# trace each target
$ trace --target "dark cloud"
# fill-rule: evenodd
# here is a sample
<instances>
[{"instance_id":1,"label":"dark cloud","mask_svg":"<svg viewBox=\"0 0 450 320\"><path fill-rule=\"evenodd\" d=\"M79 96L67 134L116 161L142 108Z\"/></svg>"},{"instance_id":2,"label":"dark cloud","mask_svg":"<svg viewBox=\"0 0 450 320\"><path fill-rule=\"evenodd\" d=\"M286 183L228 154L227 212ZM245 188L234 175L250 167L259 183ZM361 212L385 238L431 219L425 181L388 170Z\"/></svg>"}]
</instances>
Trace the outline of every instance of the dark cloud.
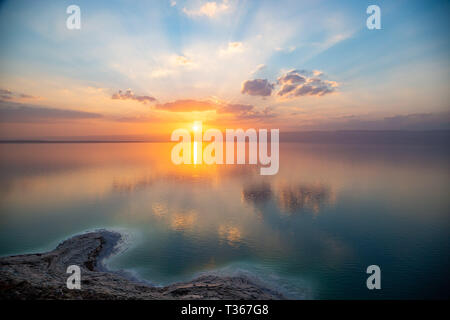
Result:
<instances>
[{"instance_id":1,"label":"dark cloud","mask_svg":"<svg viewBox=\"0 0 450 320\"><path fill-rule=\"evenodd\" d=\"M286 95L297 89L297 85L293 84L285 84L287 85L283 85L281 89L279 90L278 95L282 96L285 95Z\"/></svg>"},{"instance_id":2,"label":"dark cloud","mask_svg":"<svg viewBox=\"0 0 450 320\"><path fill-rule=\"evenodd\" d=\"M157 118L144 115L137 115L135 116L131 116L111 117L107 118L109 119L117 122L132 123L148 123L150 122L155 123L153 122L158 121L161 120Z\"/></svg>"},{"instance_id":3,"label":"dark cloud","mask_svg":"<svg viewBox=\"0 0 450 320\"><path fill-rule=\"evenodd\" d=\"M450 123L449 114L416 113L414 114L398 115L387 117L380 119L370 120L362 119L356 116L345 119L339 124L344 127L352 126L358 129L365 128L369 130L419 130L448 128Z\"/></svg>"},{"instance_id":4,"label":"dark cloud","mask_svg":"<svg viewBox=\"0 0 450 320\"><path fill-rule=\"evenodd\" d=\"M169 111L174 112L182 112L201 111L216 110L218 106L216 103L209 101L204 101L192 100L186 99L188 100L178 100L171 102L156 105L157 109Z\"/></svg>"},{"instance_id":5,"label":"dark cloud","mask_svg":"<svg viewBox=\"0 0 450 320\"><path fill-rule=\"evenodd\" d=\"M255 106L251 105L241 104L226 104L221 106L217 109L217 113L224 113L233 114L236 119L256 119L271 118L276 116L276 114L272 112L272 108L267 107L262 110L258 110Z\"/></svg>"},{"instance_id":6,"label":"dark cloud","mask_svg":"<svg viewBox=\"0 0 450 320\"><path fill-rule=\"evenodd\" d=\"M19 94L19 97L21 98L28 99L32 99L36 97L26 94Z\"/></svg>"},{"instance_id":7,"label":"dark cloud","mask_svg":"<svg viewBox=\"0 0 450 320\"><path fill-rule=\"evenodd\" d=\"M0 96L0 100L10 100L14 97L12 95L6 94L1 94Z\"/></svg>"},{"instance_id":8,"label":"dark cloud","mask_svg":"<svg viewBox=\"0 0 450 320\"><path fill-rule=\"evenodd\" d=\"M335 81L324 80L320 78L323 74L322 72L318 71L292 70L278 78L278 82L280 88L277 94L284 97L295 97L311 95L316 96L322 96L334 92L338 85Z\"/></svg>"},{"instance_id":9,"label":"dark cloud","mask_svg":"<svg viewBox=\"0 0 450 320\"><path fill-rule=\"evenodd\" d=\"M255 96L270 96L274 87L274 85L270 83L267 79L255 79L253 80L249 80L245 81L242 85L241 93L250 95Z\"/></svg>"},{"instance_id":10,"label":"dark cloud","mask_svg":"<svg viewBox=\"0 0 450 320\"><path fill-rule=\"evenodd\" d=\"M0 100L11 100L15 98L30 99L35 99L36 97L27 94L21 93L16 93L11 91L7 89L1 89L0 87Z\"/></svg>"},{"instance_id":11,"label":"dark cloud","mask_svg":"<svg viewBox=\"0 0 450 320\"><path fill-rule=\"evenodd\" d=\"M269 106L261 110L258 109L254 106L246 104L227 104L217 109L217 113L227 113L232 114L237 119L247 119L260 120L268 118L272 118L277 116Z\"/></svg>"},{"instance_id":12,"label":"dark cloud","mask_svg":"<svg viewBox=\"0 0 450 320\"><path fill-rule=\"evenodd\" d=\"M251 105L239 104L226 104L226 105L219 107L217 110L218 113L244 113L249 112L255 107Z\"/></svg>"},{"instance_id":13,"label":"dark cloud","mask_svg":"<svg viewBox=\"0 0 450 320\"><path fill-rule=\"evenodd\" d=\"M271 118L276 116L276 114L272 112L272 108L266 108L262 110L258 110L255 106L244 104L232 104L220 102L191 100L177 100L175 101L156 105L156 109L174 112L211 111L215 110L219 114L231 114L237 119L256 119Z\"/></svg>"},{"instance_id":14,"label":"dark cloud","mask_svg":"<svg viewBox=\"0 0 450 320\"><path fill-rule=\"evenodd\" d=\"M134 100L144 104L154 102L156 101L156 98L146 95L136 95L129 89L128 89L124 91L120 90L116 93L113 94L111 98L113 99L126 100Z\"/></svg>"},{"instance_id":15,"label":"dark cloud","mask_svg":"<svg viewBox=\"0 0 450 320\"><path fill-rule=\"evenodd\" d=\"M12 92L10 90L4 89L0 89L0 94L3 95L12 95Z\"/></svg>"},{"instance_id":16,"label":"dark cloud","mask_svg":"<svg viewBox=\"0 0 450 320\"><path fill-rule=\"evenodd\" d=\"M295 97L311 95L314 96L322 96L336 91L338 84L338 82L322 79L323 75L322 71L312 70L314 71L302 70L291 70L278 78L276 84L272 84L266 79L257 79L245 81L242 86L241 93L257 96L270 96L274 89L275 85L280 87L277 93L278 96L285 97Z\"/></svg>"},{"instance_id":17,"label":"dark cloud","mask_svg":"<svg viewBox=\"0 0 450 320\"><path fill-rule=\"evenodd\" d=\"M406 123L415 122L422 122L427 121L433 119L433 114L431 113L414 113L416 114L398 115L397 115L389 117L385 117L384 120L387 123L397 124L397 125Z\"/></svg>"},{"instance_id":18,"label":"dark cloud","mask_svg":"<svg viewBox=\"0 0 450 320\"><path fill-rule=\"evenodd\" d=\"M441 129L450 129L450 113L446 112L440 113L418 113L403 115L397 115L389 117L386 117L378 123L383 127L387 129L394 129L399 130L403 129L410 130L418 130Z\"/></svg>"},{"instance_id":19,"label":"dark cloud","mask_svg":"<svg viewBox=\"0 0 450 320\"><path fill-rule=\"evenodd\" d=\"M350 130L399 131L417 131L440 130L450 130L450 112L440 112L438 113L419 113L398 115L375 119L368 119L366 117L355 115L349 115L327 119L314 124L300 124L302 130Z\"/></svg>"},{"instance_id":20,"label":"dark cloud","mask_svg":"<svg viewBox=\"0 0 450 320\"><path fill-rule=\"evenodd\" d=\"M306 77L303 76L296 72L291 72L293 71L289 72L278 79L279 83L290 84L298 84L305 83L306 81Z\"/></svg>"},{"instance_id":21,"label":"dark cloud","mask_svg":"<svg viewBox=\"0 0 450 320\"><path fill-rule=\"evenodd\" d=\"M270 107L267 107L261 110L258 110L255 108L247 112L239 113L241 114L235 114L236 118L243 119L263 120L264 119L273 118L277 116L278 115L272 111L274 110Z\"/></svg>"},{"instance_id":22,"label":"dark cloud","mask_svg":"<svg viewBox=\"0 0 450 320\"><path fill-rule=\"evenodd\" d=\"M0 122L20 123L23 122L40 122L60 120L90 119L101 118L102 114L73 110L51 108L39 106L31 106L12 102L0 101Z\"/></svg>"},{"instance_id":23,"label":"dark cloud","mask_svg":"<svg viewBox=\"0 0 450 320\"><path fill-rule=\"evenodd\" d=\"M297 87L293 93L293 95L297 96L314 95L322 96L323 95L334 92L334 88L330 87L326 85L317 86L307 85L304 85ZM279 93L279 95L283 95L281 94Z\"/></svg>"}]
</instances>

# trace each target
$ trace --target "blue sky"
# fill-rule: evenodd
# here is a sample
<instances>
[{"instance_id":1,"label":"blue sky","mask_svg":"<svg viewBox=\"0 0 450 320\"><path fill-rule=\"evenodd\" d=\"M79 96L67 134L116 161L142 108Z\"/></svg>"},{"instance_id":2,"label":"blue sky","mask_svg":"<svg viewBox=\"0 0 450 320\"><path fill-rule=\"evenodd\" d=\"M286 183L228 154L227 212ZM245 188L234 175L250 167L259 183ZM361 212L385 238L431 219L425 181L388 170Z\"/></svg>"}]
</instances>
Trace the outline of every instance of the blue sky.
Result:
<instances>
[{"instance_id":1,"label":"blue sky","mask_svg":"<svg viewBox=\"0 0 450 320\"><path fill-rule=\"evenodd\" d=\"M201 1L16 1L2 1L0 8L0 31L3 44L0 53L0 88L6 93L0 102L5 118L0 124L0 135L12 136L20 130L31 136L50 135L73 134L109 134L113 131L122 134L144 134L176 127L183 123L199 119L216 126L276 126L286 130L387 129L448 129L449 93L449 1ZM381 9L381 30L367 30L366 25L366 7L376 3ZM81 9L81 30L66 29L66 7L76 3ZM34 108L32 114L39 115L38 108L45 116L20 121L17 111L19 107ZM63 119L60 112L52 118L52 109L80 112L80 116ZM209 102L200 110L187 101ZM83 120L83 114L96 114ZM292 83L293 75L300 80ZM138 97L151 97L155 100L142 99Z\"/></svg>"}]
</instances>

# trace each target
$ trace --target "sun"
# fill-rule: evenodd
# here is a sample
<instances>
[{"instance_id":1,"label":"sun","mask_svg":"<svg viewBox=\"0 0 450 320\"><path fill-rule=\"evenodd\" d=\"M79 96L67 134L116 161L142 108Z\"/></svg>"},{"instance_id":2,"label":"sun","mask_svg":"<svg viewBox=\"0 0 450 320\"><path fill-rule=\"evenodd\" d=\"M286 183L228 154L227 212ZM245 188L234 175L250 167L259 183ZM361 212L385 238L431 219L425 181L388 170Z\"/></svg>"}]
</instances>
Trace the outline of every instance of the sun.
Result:
<instances>
[{"instance_id":1,"label":"sun","mask_svg":"<svg viewBox=\"0 0 450 320\"><path fill-rule=\"evenodd\" d=\"M199 120L195 121L194 122L192 128L193 131L196 132L202 132L202 121L197 121Z\"/></svg>"}]
</instances>

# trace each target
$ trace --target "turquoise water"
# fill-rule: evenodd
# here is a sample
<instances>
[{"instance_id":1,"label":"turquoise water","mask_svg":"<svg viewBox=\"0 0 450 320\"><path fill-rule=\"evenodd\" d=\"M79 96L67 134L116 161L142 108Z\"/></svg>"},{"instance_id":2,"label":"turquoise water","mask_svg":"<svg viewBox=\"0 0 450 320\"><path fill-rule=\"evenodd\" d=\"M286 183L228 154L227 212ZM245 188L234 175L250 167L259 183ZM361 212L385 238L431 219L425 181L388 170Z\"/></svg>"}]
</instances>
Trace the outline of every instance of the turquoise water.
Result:
<instances>
[{"instance_id":1,"label":"turquoise water","mask_svg":"<svg viewBox=\"0 0 450 320\"><path fill-rule=\"evenodd\" d=\"M188 279L204 272L251 275L281 290L293 298L449 298L449 154L443 146L319 144L280 143L280 170L276 176L260 176L257 166L239 166L173 165L170 161L170 143L59 143L55 144L0 144L0 256L51 249L68 236L96 228L116 228L130 234L130 244L127 250L109 261L111 269L124 269L157 285ZM381 267L381 290L369 291L366 287L366 267L373 264Z\"/></svg>"}]
</instances>

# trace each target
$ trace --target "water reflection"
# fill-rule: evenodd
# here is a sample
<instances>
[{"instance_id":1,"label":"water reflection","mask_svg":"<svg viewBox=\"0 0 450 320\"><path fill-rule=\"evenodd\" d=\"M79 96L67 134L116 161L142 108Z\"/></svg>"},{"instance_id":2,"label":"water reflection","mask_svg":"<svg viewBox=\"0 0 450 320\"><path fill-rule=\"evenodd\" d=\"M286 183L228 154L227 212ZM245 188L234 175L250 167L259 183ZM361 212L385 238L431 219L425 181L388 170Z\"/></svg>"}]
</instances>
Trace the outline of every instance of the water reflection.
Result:
<instances>
[{"instance_id":1,"label":"water reflection","mask_svg":"<svg viewBox=\"0 0 450 320\"><path fill-rule=\"evenodd\" d=\"M153 213L156 217L161 218L168 215L168 209L166 205L162 203L161 203L156 202L152 204L152 209Z\"/></svg>"},{"instance_id":2,"label":"water reflection","mask_svg":"<svg viewBox=\"0 0 450 320\"><path fill-rule=\"evenodd\" d=\"M197 213L194 209L189 211L179 212L172 214L170 226L171 225L172 230L181 231L192 229L195 224L197 220Z\"/></svg>"},{"instance_id":3,"label":"water reflection","mask_svg":"<svg viewBox=\"0 0 450 320\"><path fill-rule=\"evenodd\" d=\"M258 185L250 185L244 186L243 190L242 191L242 200L248 203L259 204L264 203L270 200L271 200L273 194L272 193L272 189L270 184L266 182Z\"/></svg>"},{"instance_id":4,"label":"water reflection","mask_svg":"<svg viewBox=\"0 0 450 320\"><path fill-rule=\"evenodd\" d=\"M257 206L263 206L274 199L279 212L283 214L287 213L288 215L310 212L317 214L325 207L333 206L336 201L336 194L332 191L331 187L321 184L316 185L312 184L308 185L304 184L294 185L290 185L282 182L275 185L274 188L268 181L263 183L244 186L241 196L243 202Z\"/></svg>"},{"instance_id":5,"label":"water reflection","mask_svg":"<svg viewBox=\"0 0 450 320\"><path fill-rule=\"evenodd\" d=\"M318 214L324 206L332 206L336 201L336 196L329 186L319 185L298 185L294 186L288 185L282 185L278 187L277 201L280 211L291 214L303 213L311 211L315 214Z\"/></svg>"},{"instance_id":6,"label":"water reflection","mask_svg":"<svg viewBox=\"0 0 450 320\"><path fill-rule=\"evenodd\" d=\"M238 227L230 225L220 225L218 229L218 233L219 237L222 241L225 240L229 245L234 246L238 246L242 238L242 232Z\"/></svg>"},{"instance_id":7,"label":"water reflection","mask_svg":"<svg viewBox=\"0 0 450 320\"><path fill-rule=\"evenodd\" d=\"M152 185L154 181L154 178L145 176L144 177L136 179L135 181L130 181L127 179L118 179L114 178L112 185L112 190L113 192L124 193L130 193L142 190Z\"/></svg>"},{"instance_id":8,"label":"water reflection","mask_svg":"<svg viewBox=\"0 0 450 320\"><path fill-rule=\"evenodd\" d=\"M446 270L448 246L449 179L447 154L428 148L372 147L280 144L280 170L276 176L260 176L258 166L241 166L173 165L170 159L171 144L84 144L0 145L0 254L10 254L32 250L52 245L71 234L98 227L125 227L142 232L144 240L138 247L128 251L116 261L118 268L137 268L150 280L170 281L208 268L219 267L238 261L249 261L266 267L274 272L300 278L306 275L323 284L320 290L330 297L333 284L340 293L343 289L333 282L334 277L345 280L355 291L355 276L366 263L373 263L373 255L390 270L398 270L414 257L419 257L417 271L433 264L435 270Z\"/></svg>"}]
</instances>

